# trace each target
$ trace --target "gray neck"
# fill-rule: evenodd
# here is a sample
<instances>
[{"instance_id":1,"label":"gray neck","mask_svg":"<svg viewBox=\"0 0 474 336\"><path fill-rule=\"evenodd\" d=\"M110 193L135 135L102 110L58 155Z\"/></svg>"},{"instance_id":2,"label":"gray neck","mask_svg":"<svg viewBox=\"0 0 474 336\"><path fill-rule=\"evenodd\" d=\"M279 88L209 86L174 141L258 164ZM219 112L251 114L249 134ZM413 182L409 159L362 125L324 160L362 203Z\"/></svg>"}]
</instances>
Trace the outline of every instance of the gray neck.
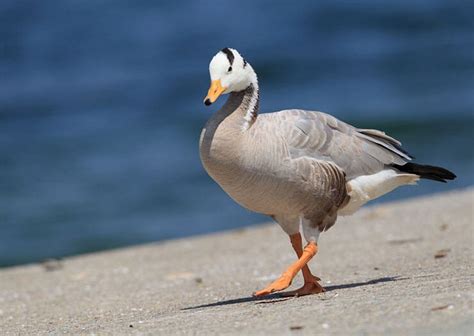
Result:
<instances>
[{"instance_id":1,"label":"gray neck","mask_svg":"<svg viewBox=\"0 0 474 336\"><path fill-rule=\"evenodd\" d=\"M227 116L231 117L236 124L241 127L242 132L248 130L256 120L259 112L259 88L257 83L253 83L243 91L231 93L227 101L221 110L226 112Z\"/></svg>"}]
</instances>

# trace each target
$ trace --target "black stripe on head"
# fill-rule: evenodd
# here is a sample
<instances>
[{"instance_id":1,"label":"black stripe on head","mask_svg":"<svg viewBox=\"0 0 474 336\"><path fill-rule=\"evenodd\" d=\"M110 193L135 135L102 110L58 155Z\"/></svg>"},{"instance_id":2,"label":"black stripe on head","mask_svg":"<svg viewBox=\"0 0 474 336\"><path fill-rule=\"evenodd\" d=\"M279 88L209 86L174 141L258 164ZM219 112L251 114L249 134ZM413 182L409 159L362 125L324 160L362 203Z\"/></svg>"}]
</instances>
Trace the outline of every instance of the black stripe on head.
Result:
<instances>
[{"instance_id":1,"label":"black stripe on head","mask_svg":"<svg viewBox=\"0 0 474 336\"><path fill-rule=\"evenodd\" d=\"M244 58L243 60L243 67L245 68L247 64L247 62Z\"/></svg>"},{"instance_id":2,"label":"black stripe on head","mask_svg":"<svg viewBox=\"0 0 474 336\"><path fill-rule=\"evenodd\" d=\"M234 59L235 58L233 53L229 48L225 48L221 50L224 54L225 53L228 59L231 66L232 66Z\"/></svg>"}]
</instances>

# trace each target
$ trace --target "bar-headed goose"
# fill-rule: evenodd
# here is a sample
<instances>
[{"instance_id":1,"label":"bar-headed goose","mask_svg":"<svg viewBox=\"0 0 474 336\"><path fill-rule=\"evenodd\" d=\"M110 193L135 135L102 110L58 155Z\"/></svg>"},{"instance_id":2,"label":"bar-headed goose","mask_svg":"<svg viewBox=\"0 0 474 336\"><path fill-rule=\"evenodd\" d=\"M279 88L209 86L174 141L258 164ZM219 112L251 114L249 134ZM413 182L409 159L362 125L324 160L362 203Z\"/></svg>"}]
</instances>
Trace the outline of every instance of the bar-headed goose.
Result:
<instances>
[{"instance_id":1,"label":"bar-headed goose","mask_svg":"<svg viewBox=\"0 0 474 336\"><path fill-rule=\"evenodd\" d=\"M200 156L206 171L237 203L250 210L271 216L289 236L292 245L299 259L293 264L275 281L264 289L256 292L257 297L287 288L297 273L302 270L305 286L289 294L300 295L318 293L325 291L318 282L319 278L311 274L307 263L318 251L318 238L321 232L329 229L335 222L338 215L352 214L364 204L387 193L400 186L415 183L420 177L443 182L454 179L455 175L448 170L438 167L409 163L412 158L402 147L399 141L378 130L356 128L326 113L294 109L259 115L259 88L256 73L250 64L234 49L224 48L213 57L209 66L211 85L203 103L210 106L222 94L230 94L226 103L209 119L202 132L200 142ZM303 250L300 232L300 225L307 244Z\"/></svg>"}]
</instances>

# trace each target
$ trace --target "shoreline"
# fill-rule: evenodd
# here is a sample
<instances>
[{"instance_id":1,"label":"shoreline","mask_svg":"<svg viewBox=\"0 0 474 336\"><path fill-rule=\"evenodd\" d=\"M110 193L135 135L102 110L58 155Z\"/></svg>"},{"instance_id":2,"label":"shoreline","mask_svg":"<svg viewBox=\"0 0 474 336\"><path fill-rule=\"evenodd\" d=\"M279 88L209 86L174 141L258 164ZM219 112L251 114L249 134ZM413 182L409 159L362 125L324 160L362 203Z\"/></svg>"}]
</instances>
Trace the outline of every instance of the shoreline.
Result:
<instances>
[{"instance_id":1,"label":"shoreline","mask_svg":"<svg viewBox=\"0 0 474 336\"><path fill-rule=\"evenodd\" d=\"M298 298L280 298L276 295L257 299L251 297L252 292L263 287L280 273L295 258L287 237L276 224L252 226L221 232L175 239L64 258L58 261L21 265L0 269L0 324L4 335L29 334L186 334L198 332L206 334L269 333L386 333L397 334L434 332L438 334L459 333L468 334L474 325L473 298L473 226L474 188L470 188L365 207L351 217L341 217L332 229L320 235L320 251L311 263L311 267L327 289L325 294ZM302 284L299 274L290 289Z\"/></svg>"}]
</instances>

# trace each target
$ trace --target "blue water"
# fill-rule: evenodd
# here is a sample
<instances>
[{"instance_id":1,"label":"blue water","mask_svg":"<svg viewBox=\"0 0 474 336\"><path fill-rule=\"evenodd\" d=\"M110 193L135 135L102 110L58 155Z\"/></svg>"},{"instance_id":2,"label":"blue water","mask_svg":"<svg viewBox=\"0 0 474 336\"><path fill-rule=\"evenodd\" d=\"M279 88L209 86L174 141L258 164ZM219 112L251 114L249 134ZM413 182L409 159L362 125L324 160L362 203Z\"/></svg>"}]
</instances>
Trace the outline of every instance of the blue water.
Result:
<instances>
[{"instance_id":1,"label":"blue water","mask_svg":"<svg viewBox=\"0 0 474 336\"><path fill-rule=\"evenodd\" d=\"M385 201L474 185L473 131L474 116L474 6L468 1L318 1L281 2L244 0L224 2L189 1L181 2L94 0L29 1L1 0L0 5L0 267L145 242L192 235L259 223L267 219L241 208L228 198L206 174L199 161L198 140L201 128L218 106L205 108L201 101L209 85L208 61L222 47L233 47L242 52L259 74L263 112L295 107L324 111L364 128L380 128L399 138L419 162L442 165L456 172L459 179L449 184L422 181L418 187L405 187L381 199Z\"/></svg>"}]
</instances>

